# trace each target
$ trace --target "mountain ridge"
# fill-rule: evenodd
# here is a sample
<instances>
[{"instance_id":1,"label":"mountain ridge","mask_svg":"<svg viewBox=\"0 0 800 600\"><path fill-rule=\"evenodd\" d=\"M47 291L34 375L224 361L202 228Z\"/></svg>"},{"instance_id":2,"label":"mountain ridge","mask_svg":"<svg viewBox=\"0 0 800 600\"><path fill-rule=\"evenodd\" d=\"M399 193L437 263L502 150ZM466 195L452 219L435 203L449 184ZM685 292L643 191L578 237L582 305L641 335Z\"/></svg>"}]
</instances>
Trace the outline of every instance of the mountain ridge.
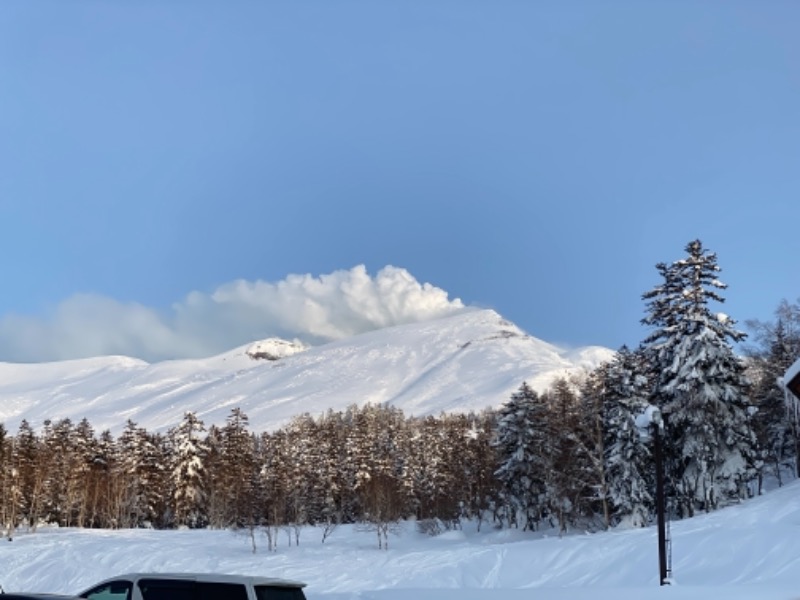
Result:
<instances>
[{"instance_id":1,"label":"mountain ridge","mask_svg":"<svg viewBox=\"0 0 800 600\"><path fill-rule=\"evenodd\" d=\"M36 364L0 363L0 421L12 433L24 418L35 428L50 420L87 418L95 430L122 431L128 419L149 430L162 431L179 423L185 411L193 411L208 425L222 425L232 408L239 407L249 418L253 431L274 430L301 413L316 415L355 404L389 402L411 416L477 410L500 405L525 380L535 389L543 390L555 377L598 365L614 353L609 349L593 347L565 350L531 336L492 310L468 310L434 320L379 329L319 346L302 348L298 343L273 339L251 343L208 358L171 360L153 363L118 356ZM254 348L282 352L286 355L254 359Z\"/></svg>"}]
</instances>

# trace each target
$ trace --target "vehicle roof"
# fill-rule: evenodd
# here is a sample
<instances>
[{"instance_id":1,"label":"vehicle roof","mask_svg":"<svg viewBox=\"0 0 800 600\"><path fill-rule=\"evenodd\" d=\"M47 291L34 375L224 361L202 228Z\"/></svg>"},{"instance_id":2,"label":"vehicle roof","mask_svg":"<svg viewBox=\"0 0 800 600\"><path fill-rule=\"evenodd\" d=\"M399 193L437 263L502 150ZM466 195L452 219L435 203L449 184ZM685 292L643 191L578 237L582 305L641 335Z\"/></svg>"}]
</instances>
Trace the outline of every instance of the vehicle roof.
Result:
<instances>
[{"instance_id":1,"label":"vehicle roof","mask_svg":"<svg viewBox=\"0 0 800 600\"><path fill-rule=\"evenodd\" d=\"M134 572L117 575L94 584L92 588L107 582L123 579L134 581L151 578L218 582L223 583L239 583L253 585L262 585L280 587L305 587L306 583L287 579L252 575L209 573L171 572Z\"/></svg>"},{"instance_id":2,"label":"vehicle roof","mask_svg":"<svg viewBox=\"0 0 800 600\"><path fill-rule=\"evenodd\" d=\"M0 593L3 600L77 600L81 600L74 596L57 594L41 593L36 593L10 592L8 593Z\"/></svg>"}]
</instances>

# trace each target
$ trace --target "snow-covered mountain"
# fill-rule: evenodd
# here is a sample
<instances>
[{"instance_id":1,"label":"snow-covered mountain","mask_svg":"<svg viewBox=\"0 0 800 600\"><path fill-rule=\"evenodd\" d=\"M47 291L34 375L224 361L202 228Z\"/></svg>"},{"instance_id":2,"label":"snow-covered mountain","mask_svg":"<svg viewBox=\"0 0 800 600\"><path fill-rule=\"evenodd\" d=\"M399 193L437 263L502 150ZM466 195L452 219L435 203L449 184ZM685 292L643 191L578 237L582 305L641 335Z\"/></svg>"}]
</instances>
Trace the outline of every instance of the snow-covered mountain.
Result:
<instances>
[{"instance_id":1,"label":"snow-covered mountain","mask_svg":"<svg viewBox=\"0 0 800 600\"><path fill-rule=\"evenodd\" d=\"M185 411L194 410L207 425L224 423L232 408L239 407L249 416L251 428L256 431L272 430L305 411L315 416L329 409L340 410L351 404L390 402L409 415L437 414L441 412L477 410L503 403L524 380L537 390L546 387L554 378L582 368L590 368L611 357L612 350L595 347L566 351L530 336L492 310L474 310L441 319L381 329L317 347L307 348L298 343L272 339L249 345L206 359L165 361L153 364L125 357L112 356L39 364L0 363L0 420L12 434L24 418L37 429L46 420L87 418L96 430L121 431L128 418L151 431L163 430L178 424Z\"/></svg>"}]
</instances>

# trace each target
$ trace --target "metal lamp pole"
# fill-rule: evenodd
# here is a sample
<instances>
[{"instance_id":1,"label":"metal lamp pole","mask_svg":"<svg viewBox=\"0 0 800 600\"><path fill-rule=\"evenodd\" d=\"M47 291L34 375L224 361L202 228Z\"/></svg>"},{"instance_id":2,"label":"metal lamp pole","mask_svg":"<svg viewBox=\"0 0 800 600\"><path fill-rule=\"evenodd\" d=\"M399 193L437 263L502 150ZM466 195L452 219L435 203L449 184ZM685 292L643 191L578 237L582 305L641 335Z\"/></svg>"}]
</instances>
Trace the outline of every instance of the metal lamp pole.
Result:
<instances>
[{"instance_id":1,"label":"metal lamp pole","mask_svg":"<svg viewBox=\"0 0 800 600\"><path fill-rule=\"evenodd\" d=\"M663 457L661 439L661 431L662 419L652 422L653 428L654 450L654 457L656 465L656 504L658 535L659 577L660 585L668 585L667 572L666 536L665 517L665 502L664 479Z\"/></svg>"}]
</instances>

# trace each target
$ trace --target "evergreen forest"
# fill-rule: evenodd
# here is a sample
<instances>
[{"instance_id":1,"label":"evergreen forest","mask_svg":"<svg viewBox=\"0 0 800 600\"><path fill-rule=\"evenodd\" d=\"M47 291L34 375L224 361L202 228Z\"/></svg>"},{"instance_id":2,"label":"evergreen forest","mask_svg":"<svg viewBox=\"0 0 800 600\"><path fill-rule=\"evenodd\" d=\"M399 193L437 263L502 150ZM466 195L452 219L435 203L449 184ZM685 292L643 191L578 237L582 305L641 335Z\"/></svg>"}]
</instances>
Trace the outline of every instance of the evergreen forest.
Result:
<instances>
[{"instance_id":1,"label":"evergreen forest","mask_svg":"<svg viewBox=\"0 0 800 600\"><path fill-rule=\"evenodd\" d=\"M694 239L679 260L655 265L661 281L642 295L648 336L635 348L621 347L612 361L580 376L555 380L546 391L536 392L524 381L509 398L498 398L499 407L478 413L412 417L389 405L357 405L319 415L300 414L284 427L272 432L251 432L246 414L234 407L223 426L206 425L191 411L167 433L148 432L131 420L116 438L108 431L96 432L88 420L48 422L37 432L25 420L14 434L0 425L0 531L10 539L19 528L33 529L42 524L89 528L228 528L264 531L272 546L279 530L293 531L298 543L300 526L319 526L324 541L340 523L355 523L378 532L379 543L399 520L415 518L420 529L433 534L471 519L480 526L595 531L619 525L638 527L653 523L655 490L654 431L661 435L669 517L684 518L739 502L798 475L800 460L797 407L788 401L779 379L800 355L800 302L780 301L771 321L748 321L749 341L730 316L712 310L724 300L716 255Z\"/></svg>"}]
</instances>

